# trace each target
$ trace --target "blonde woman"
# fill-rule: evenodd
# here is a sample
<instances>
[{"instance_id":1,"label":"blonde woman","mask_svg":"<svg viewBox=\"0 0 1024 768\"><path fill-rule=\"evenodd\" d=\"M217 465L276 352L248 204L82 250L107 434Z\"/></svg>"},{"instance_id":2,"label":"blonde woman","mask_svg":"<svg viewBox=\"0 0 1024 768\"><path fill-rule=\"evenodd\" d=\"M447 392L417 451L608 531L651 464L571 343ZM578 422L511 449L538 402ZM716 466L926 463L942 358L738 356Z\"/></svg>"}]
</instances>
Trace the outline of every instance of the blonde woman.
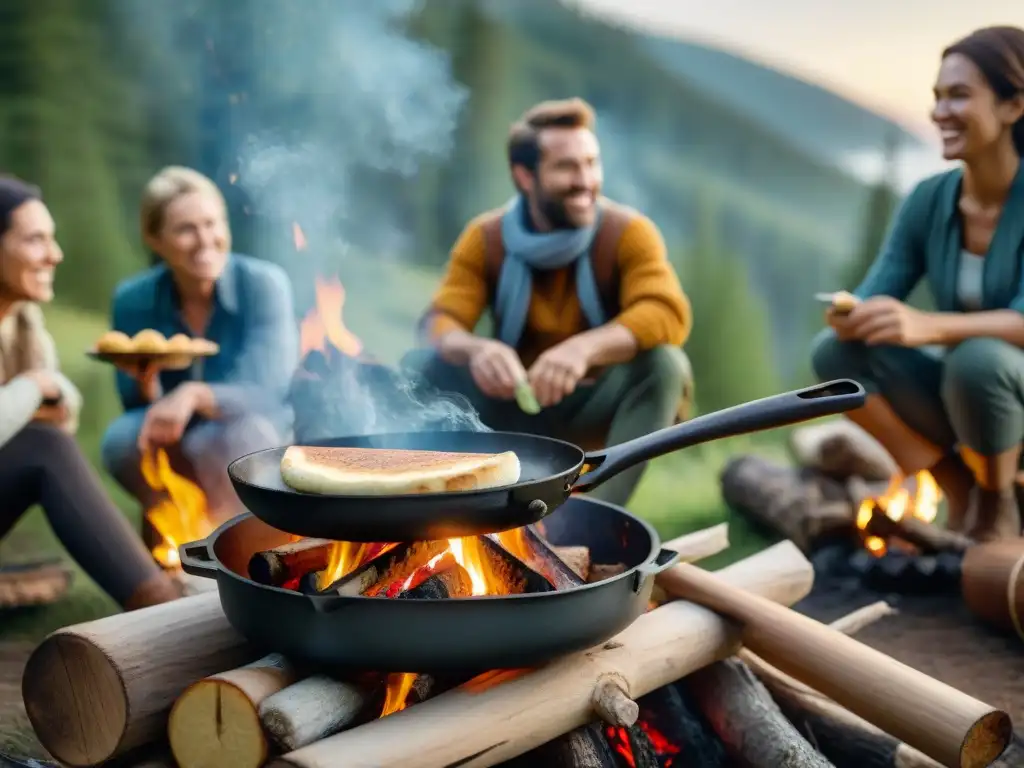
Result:
<instances>
[{"instance_id":1,"label":"blonde woman","mask_svg":"<svg viewBox=\"0 0 1024 768\"><path fill-rule=\"evenodd\" d=\"M188 370L124 370L117 373L118 390L125 412L110 425L103 441L103 461L108 471L147 509L158 500L140 473L142 455L162 447L182 472L196 481L205 490L212 512L223 520L241 509L226 474L226 465L242 454L284 442L291 425L284 398L298 357L298 339L290 283L284 271L276 265L231 252L231 237L224 198L212 180L191 169L170 166L160 171L145 187L141 203L141 226L144 243L160 258L160 264L122 283L115 292L112 309L112 328L130 335L151 327L168 337L180 333L210 339L221 346L217 356L199 360Z\"/></svg>"},{"instance_id":2,"label":"blonde woman","mask_svg":"<svg viewBox=\"0 0 1024 768\"><path fill-rule=\"evenodd\" d=\"M0 178L0 500L0 539L4 536L27 509L40 503L56 536L91 578L125 609L139 608L179 598L181 588L159 569L127 521L105 493L97 475L74 440L81 398L74 385L59 372L53 340L46 330L39 305L53 299L53 277L64 256L55 238L55 225L38 189L11 177Z\"/></svg>"}]
</instances>

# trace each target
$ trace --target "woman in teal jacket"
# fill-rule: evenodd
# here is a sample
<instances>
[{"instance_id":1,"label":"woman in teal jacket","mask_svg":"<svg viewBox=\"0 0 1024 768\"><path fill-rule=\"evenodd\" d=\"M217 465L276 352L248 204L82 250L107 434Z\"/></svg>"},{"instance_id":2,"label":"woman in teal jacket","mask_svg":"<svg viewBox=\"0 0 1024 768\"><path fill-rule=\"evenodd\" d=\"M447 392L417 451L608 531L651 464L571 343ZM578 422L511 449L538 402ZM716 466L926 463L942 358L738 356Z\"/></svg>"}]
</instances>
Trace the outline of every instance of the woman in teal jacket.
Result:
<instances>
[{"instance_id":1,"label":"woman in teal jacket","mask_svg":"<svg viewBox=\"0 0 1024 768\"><path fill-rule=\"evenodd\" d=\"M1021 535L1021 520L1015 488L1024 437L1024 168L1024 30L1008 26L980 29L944 50L935 88L933 119L940 132L944 159L960 161L960 167L921 182L908 196L894 220L887 241L863 282L853 292L860 302L846 315L833 309L826 314L829 326L815 341L812 366L821 380L849 377L860 381L870 393L866 405L847 415L881 442L907 474L929 468L949 501L950 526L981 540ZM906 305L905 299L922 278L931 290L938 312L924 312Z\"/></svg>"}]
</instances>

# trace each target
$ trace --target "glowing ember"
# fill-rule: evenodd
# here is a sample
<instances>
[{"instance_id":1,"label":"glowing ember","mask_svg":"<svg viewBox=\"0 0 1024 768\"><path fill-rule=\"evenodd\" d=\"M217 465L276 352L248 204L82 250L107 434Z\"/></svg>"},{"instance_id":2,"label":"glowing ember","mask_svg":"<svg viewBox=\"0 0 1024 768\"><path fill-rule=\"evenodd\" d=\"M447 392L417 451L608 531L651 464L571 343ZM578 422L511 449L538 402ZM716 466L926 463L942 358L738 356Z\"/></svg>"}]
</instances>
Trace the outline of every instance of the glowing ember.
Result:
<instances>
[{"instance_id":1,"label":"glowing ember","mask_svg":"<svg viewBox=\"0 0 1024 768\"><path fill-rule=\"evenodd\" d=\"M165 492L167 497L145 512L147 519L163 539L153 550L154 558L166 568L179 568L180 564L177 549L179 545L205 538L215 527L209 515L207 500L201 488L190 480L176 473L171 466L166 451L159 449L153 454L147 454L142 458L141 471L144 479L153 490Z\"/></svg>"},{"instance_id":2,"label":"glowing ember","mask_svg":"<svg viewBox=\"0 0 1024 768\"><path fill-rule=\"evenodd\" d=\"M865 499L859 506L856 518L856 527L862 532L867 529L874 514L881 513L897 523L908 514L929 524L935 520L942 494L932 475L927 470L916 473L916 490L913 496L905 485L903 476L898 474L891 479L889 486L882 495L874 499ZM886 541L879 536L865 535L864 546L879 558L889 550Z\"/></svg>"},{"instance_id":3,"label":"glowing ember","mask_svg":"<svg viewBox=\"0 0 1024 768\"><path fill-rule=\"evenodd\" d=\"M674 763L675 756L681 752L681 748L672 742L645 719L639 719L636 724L648 739L662 768L671 768ZM605 726L605 735L610 746L622 759L625 764L631 768L636 768L637 762L633 752L628 729L614 726Z\"/></svg>"}]
</instances>

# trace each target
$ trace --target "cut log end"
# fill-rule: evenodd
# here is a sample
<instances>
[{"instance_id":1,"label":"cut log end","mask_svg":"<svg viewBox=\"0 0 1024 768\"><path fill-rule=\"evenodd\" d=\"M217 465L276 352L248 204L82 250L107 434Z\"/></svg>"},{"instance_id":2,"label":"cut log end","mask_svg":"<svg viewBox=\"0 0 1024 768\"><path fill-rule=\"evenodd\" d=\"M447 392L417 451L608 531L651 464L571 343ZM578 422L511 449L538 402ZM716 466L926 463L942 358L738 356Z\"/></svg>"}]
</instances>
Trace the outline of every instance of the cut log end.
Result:
<instances>
[{"instance_id":1,"label":"cut log end","mask_svg":"<svg viewBox=\"0 0 1024 768\"><path fill-rule=\"evenodd\" d=\"M992 711L977 721L967 734L961 746L960 765L964 768L983 768L990 765L1001 755L1013 738L1013 726L1007 713L1000 711Z\"/></svg>"},{"instance_id":2,"label":"cut log end","mask_svg":"<svg viewBox=\"0 0 1024 768\"><path fill-rule=\"evenodd\" d=\"M209 768L213 766L231 766L235 768L259 768L267 758L269 745L263 731L256 708L246 695L234 685L221 680L201 680L185 690L172 708L168 722L168 737L174 757L180 768Z\"/></svg>"}]
</instances>

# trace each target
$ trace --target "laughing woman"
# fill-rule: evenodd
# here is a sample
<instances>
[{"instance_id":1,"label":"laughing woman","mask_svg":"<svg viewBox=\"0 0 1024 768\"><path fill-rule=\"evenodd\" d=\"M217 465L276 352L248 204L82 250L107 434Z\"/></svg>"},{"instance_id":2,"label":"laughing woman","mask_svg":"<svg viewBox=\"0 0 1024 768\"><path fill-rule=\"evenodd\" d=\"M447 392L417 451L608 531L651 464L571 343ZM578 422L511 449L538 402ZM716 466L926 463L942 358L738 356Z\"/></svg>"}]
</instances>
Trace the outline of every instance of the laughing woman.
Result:
<instances>
[{"instance_id":1,"label":"laughing woman","mask_svg":"<svg viewBox=\"0 0 1024 768\"><path fill-rule=\"evenodd\" d=\"M958 168L920 182L900 208L878 259L854 294L861 300L847 315L829 311L829 328L816 339L812 363L819 379L855 378L870 392L866 406L847 415L883 443L906 474L929 468L949 499L950 528L964 530L979 541L1020 535L1021 520L1015 488L1024 437L1024 169L1024 29L996 26L976 31L944 50L934 89L933 121L940 132L944 159L960 162ZM906 305L905 299L922 278L929 287L939 311L926 313Z\"/></svg>"},{"instance_id":2,"label":"laughing woman","mask_svg":"<svg viewBox=\"0 0 1024 768\"><path fill-rule=\"evenodd\" d=\"M54 236L54 223L37 189L10 177L0 179L0 500L0 540L29 508L40 503L56 536L85 571L121 606L129 610L179 598L181 589L156 564L128 523L103 490L99 478L81 452L74 438L81 398L74 386L59 372L53 340L45 328L39 304L51 301L54 271L64 256Z\"/></svg>"},{"instance_id":3,"label":"laughing woman","mask_svg":"<svg viewBox=\"0 0 1024 768\"><path fill-rule=\"evenodd\" d=\"M283 443L291 425L284 399L298 356L298 336L289 279L277 265L230 252L231 239L224 198L212 180L189 168L167 167L150 180L142 195L141 225L144 242L160 259L161 264L122 283L114 293L112 327L131 336L144 329L154 329L169 337L178 333L209 339L219 344L220 352L184 371L128 370L117 373L118 390L125 412L106 431L102 456L109 473L148 510L160 499L141 475L142 455L165 448L172 463L204 489L214 518L222 520L241 510L227 476L226 465L241 454Z\"/></svg>"}]
</instances>

